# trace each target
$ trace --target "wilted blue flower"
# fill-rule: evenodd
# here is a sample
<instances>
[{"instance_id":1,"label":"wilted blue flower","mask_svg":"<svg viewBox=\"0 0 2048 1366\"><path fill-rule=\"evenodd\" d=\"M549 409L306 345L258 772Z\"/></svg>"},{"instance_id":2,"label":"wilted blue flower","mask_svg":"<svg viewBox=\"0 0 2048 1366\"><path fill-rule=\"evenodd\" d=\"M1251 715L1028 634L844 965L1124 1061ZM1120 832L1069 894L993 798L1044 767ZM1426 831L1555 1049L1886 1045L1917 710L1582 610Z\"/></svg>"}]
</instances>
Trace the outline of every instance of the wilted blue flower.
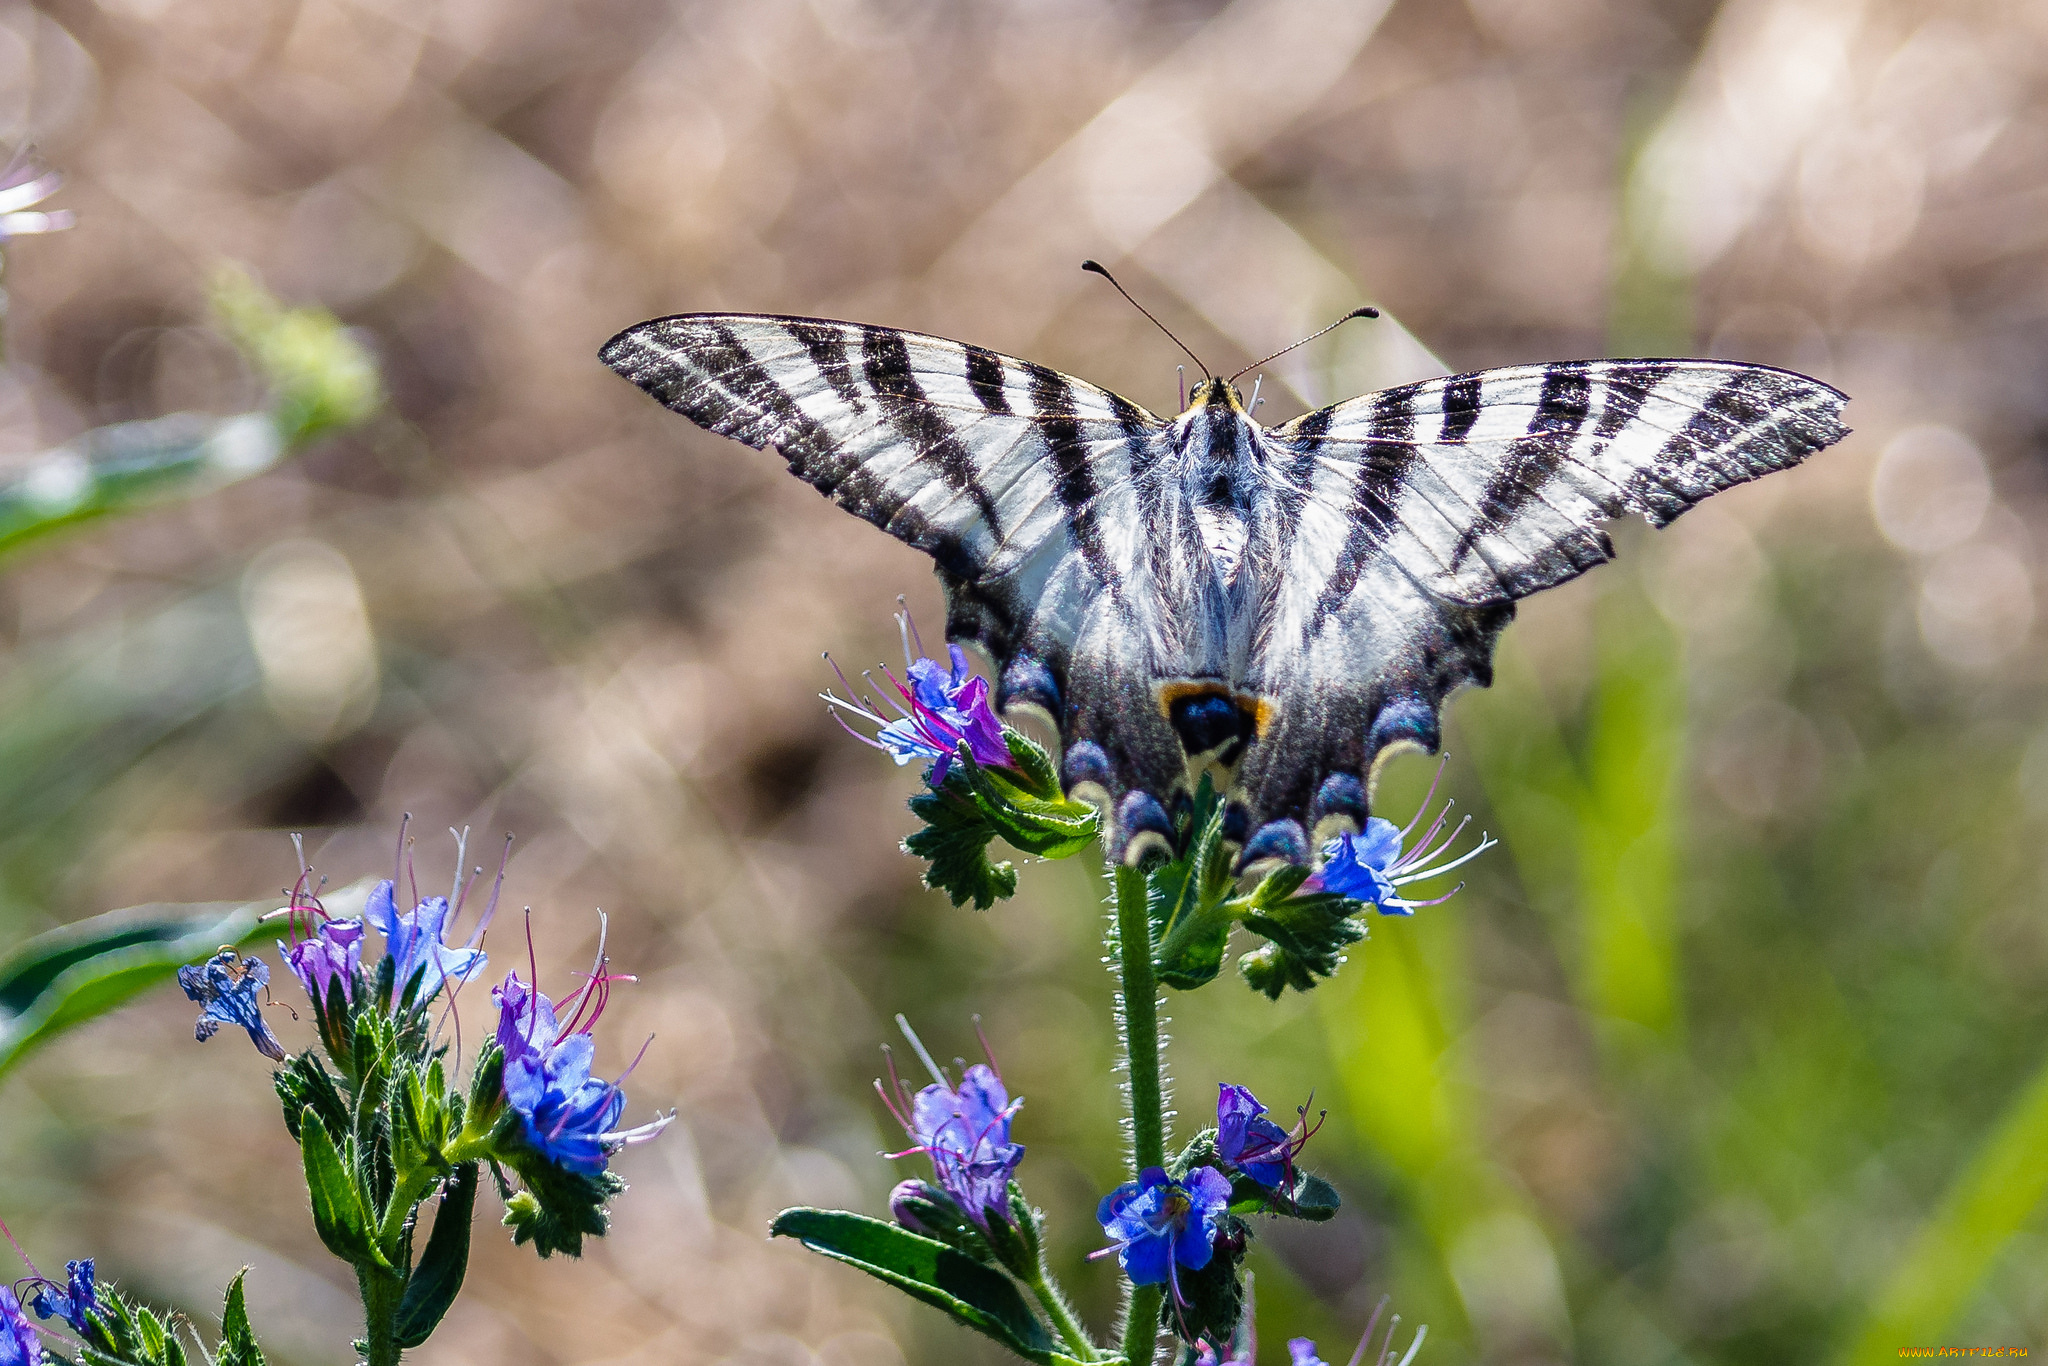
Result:
<instances>
[{"instance_id":1,"label":"wilted blue flower","mask_svg":"<svg viewBox=\"0 0 2048 1366\"><path fill-rule=\"evenodd\" d=\"M918 758L932 761L927 780L935 787L943 783L951 763L963 742L978 765L1005 768L1016 766L991 705L987 681L972 673L965 655L958 645L949 646L950 666L922 655L922 647L906 610L896 617L904 642L906 683L883 669L901 704L864 674L879 701L871 707L862 701L860 692L833 666L850 697L844 699L829 691L820 695L843 727L861 741L888 752L900 767ZM847 713L877 728L872 738L851 726L841 713ZM893 720L883 715L879 709L883 704L898 714Z\"/></svg>"},{"instance_id":2,"label":"wilted blue flower","mask_svg":"<svg viewBox=\"0 0 2048 1366\"><path fill-rule=\"evenodd\" d=\"M93 1258L66 1262L67 1285L61 1289L53 1282L38 1278L29 1299L29 1306L40 1319L60 1318L77 1333L84 1334L89 1330L88 1315L98 1309Z\"/></svg>"},{"instance_id":3,"label":"wilted blue flower","mask_svg":"<svg viewBox=\"0 0 2048 1366\"><path fill-rule=\"evenodd\" d=\"M1245 1087L1225 1083L1219 1086L1216 1151L1224 1163L1269 1189L1278 1189L1291 1180L1294 1161L1313 1132L1306 1127L1306 1118L1292 1134L1265 1117L1266 1107Z\"/></svg>"},{"instance_id":4,"label":"wilted blue flower","mask_svg":"<svg viewBox=\"0 0 2048 1366\"><path fill-rule=\"evenodd\" d=\"M1364 831L1344 835L1324 845L1325 863L1304 886L1331 892L1373 905L1383 915L1410 915L1417 908L1436 905L1456 894L1457 888L1435 899L1417 901L1402 896L1404 886L1450 873L1497 843L1484 833L1478 846L1447 862L1431 863L1446 853L1471 820L1468 816L1447 834L1443 833L1452 804L1448 801L1420 838L1403 853L1404 842L1421 821L1436 790L1435 780L1410 825L1400 829L1384 818L1368 817Z\"/></svg>"},{"instance_id":5,"label":"wilted blue flower","mask_svg":"<svg viewBox=\"0 0 2048 1366\"><path fill-rule=\"evenodd\" d=\"M281 1062L288 1054L262 1016L258 993L269 985L269 969L255 956L242 957L231 947L225 946L205 964L180 967L177 980L189 998L205 1007L195 1026L195 1038L203 1042L211 1038L222 1023L237 1024L246 1030L260 1053Z\"/></svg>"},{"instance_id":6,"label":"wilted blue flower","mask_svg":"<svg viewBox=\"0 0 2048 1366\"><path fill-rule=\"evenodd\" d=\"M27 1318L11 1286L0 1284L0 1366L40 1366L46 1359L39 1335Z\"/></svg>"},{"instance_id":7,"label":"wilted blue flower","mask_svg":"<svg viewBox=\"0 0 2048 1366\"><path fill-rule=\"evenodd\" d=\"M63 175L45 169L31 149L25 148L17 152L4 171L0 171L0 244L17 236L45 233L67 229L75 223L75 215L68 210L34 211L32 206L47 198L62 185Z\"/></svg>"},{"instance_id":8,"label":"wilted blue flower","mask_svg":"<svg viewBox=\"0 0 2048 1366\"><path fill-rule=\"evenodd\" d=\"M610 982L632 979L606 973L601 934L598 962L582 988L562 1004L571 1013L567 1023L559 1021L554 1003L512 972L492 994L500 1012L496 1038L505 1055L503 1084L506 1101L521 1115L525 1140L552 1163L567 1170L589 1174L604 1170L611 1155L627 1145L655 1137L674 1119L672 1114L627 1131L614 1128L626 1104L622 1083L606 1083L590 1076L594 1044L590 1033L607 1003Z\"/></svg>"},{"instance_id":9,"label":"wilted blue flower","mask_svg":"<svg viewBox=\"0 0 2048 1366\"><path fill-rule=\"evenodd\" d=\"M930 1157L938 1184L975 1223L986 1230L990 1213L1007 1219L1009 1208L1008 1187L1026 1148L1010 1141L1011 1120L1024 1103L1021 1097L1012 1101L993 1062L966 1067L957 1087L935 1063L902 1016L897 1021L935 1080L912 1095L907 1084L896 1073L892 1055L889 1060L891 1087L875 1084L895 1119L915 1142L913 1147L888 1155L894 1159L922 1153Z\"/></svg>"},{"instance_id":10,"label":"wilted blue flower","mask_svg":"<svg viewBox=\"0 0 2048 1366\"><path fill-rule=\"evenodd\" d=\"M1177 1303L1181 1301L1176 1266L1199 1271L1210 1262L1220 1220L1229 1205L1230 1183L1223 1174L1210 1166L1196 1167L1183 1181L1173 1181L1161 1167L1144 1168L1137 1181L1124 1183L1101 1200L1097 1218L1114 1245L1091 1255L1102 1256L1115 1250L1126 1274L1135 1285L1169 1283Z\"/></svg>"}]
</instances>

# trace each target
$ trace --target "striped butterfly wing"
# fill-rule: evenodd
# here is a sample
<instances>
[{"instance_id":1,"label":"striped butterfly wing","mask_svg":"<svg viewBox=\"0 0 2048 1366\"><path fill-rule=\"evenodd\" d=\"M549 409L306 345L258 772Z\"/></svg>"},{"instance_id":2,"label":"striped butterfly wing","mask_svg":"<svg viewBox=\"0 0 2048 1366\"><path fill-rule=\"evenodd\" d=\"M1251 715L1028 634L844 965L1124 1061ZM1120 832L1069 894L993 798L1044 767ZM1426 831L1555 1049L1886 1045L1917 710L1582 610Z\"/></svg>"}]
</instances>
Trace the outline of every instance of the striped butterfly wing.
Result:
<instances>
[{"instance_id":1,"label":"striped butterfly wing","mask_svg":"<svg viewBox=\"0 0 2048 1366\"><path fill-rule=\"evenodd\" d=\"M1167 428L1157 418L1119 396L1045 367L952 341L900 330L820 319L738 314L688 314L641 323L607 342L601 359L658 400L708 429L757 448L775 447L795 473L842 507L934 557L948 598L948 638L978 641L999 664L998 702L1045 712L1069 743L1092 736L1118 774L1167 792L1184 774L1180 744L1151 701L1160 628L1175 588L1157 577L1155 480L1139 480L1161 453Z\"/></svg>"},{"instance_id":2,"label":"striped butterfly wing","mask_svg":"<svg viewBox=\"0 0 2048 1366\"><path fill-rule=\"evenodd\" d=\"M1371 763L1390 744L1438 745L1441 700L1455 686L1489 681L1492 644L1519 598L1565 581L1615 554L1601 522L1633 512L1661 527L1710 494L1796 463L1842 437L1842 393L1803 376L1767 367L1693 360L1617 360L1523 366L1449 377L1372 394L1311 413L1263 435L1274 481L1291 492L1294 511L1267 567L1249 691L1272 700L1271 721L1250 748L1237 778L1254 832L1246 856L1306 857L1317 836L1363 818Z\"/></svg>"}]
</instances>

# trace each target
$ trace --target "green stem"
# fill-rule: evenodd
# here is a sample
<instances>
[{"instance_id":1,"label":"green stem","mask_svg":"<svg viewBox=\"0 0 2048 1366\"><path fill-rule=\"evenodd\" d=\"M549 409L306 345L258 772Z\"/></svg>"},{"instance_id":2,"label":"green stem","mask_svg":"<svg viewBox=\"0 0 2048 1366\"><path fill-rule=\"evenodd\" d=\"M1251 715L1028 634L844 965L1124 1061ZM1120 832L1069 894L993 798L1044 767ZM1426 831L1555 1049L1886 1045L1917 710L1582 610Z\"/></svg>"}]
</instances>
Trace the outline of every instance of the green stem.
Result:
<instances>
[{"instance_id":1,"label":"green stem","mask_svg":"<svg viewBox=\"0 0 2048 1366\"><path fill-rule=\"evenodd\" d=\"M1117 957L1121 1001L1120 1023L1126 1063L1133 1180L1146 1168L1165 1166L1162 1064L1156 980L1144 872L1120 865L1113 870ZM1122 1358L1131 1366L1150 1366L1157 1351L1160 1292L1156 1286L1133 1286L1126 1281Z\"/></svg>"},{"instance_id":2,"label":"green stem","mask_svg":"<svg viewBox=\"0 0 2048 1366\"><path fill-rule=\"evenodd\" d=\"M1041 1252L1037 1272L1027 1283L1045 1311L1055 1330L1074 1356L1083 1361L1093 1360L1099 1353L1046 1266Z\"/></svg>"},{"instance_id":3,"label":"green stem","mask_svg":"<svg viewBox=\"0 0 2048 1366\"><path fill-rule=\"evenodd\" d=\"M365 1366L397 1366L401 1356L396 1330L398 1313L404 1290L404 1282L388 1270L371 1266L358 1266L358 1279L365 1311Z\"/></svg>"}]
</instances>

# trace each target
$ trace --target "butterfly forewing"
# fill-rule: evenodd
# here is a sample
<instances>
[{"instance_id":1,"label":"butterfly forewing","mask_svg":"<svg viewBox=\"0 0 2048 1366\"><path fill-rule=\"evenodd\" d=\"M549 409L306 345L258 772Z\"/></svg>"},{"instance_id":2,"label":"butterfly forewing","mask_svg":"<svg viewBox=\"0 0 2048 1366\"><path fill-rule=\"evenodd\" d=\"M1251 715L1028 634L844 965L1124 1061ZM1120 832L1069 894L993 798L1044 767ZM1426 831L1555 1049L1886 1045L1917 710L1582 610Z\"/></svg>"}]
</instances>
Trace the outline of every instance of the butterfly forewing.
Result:
<instances>
[{"instance_id":1,"label":"butterfly forewing","mask_svg":"<svg viewBox=\"0 0 2048 1366\"><path fill-rule=\"evenodd\" d=\"M1268 431L1251 419L1231 385L1211 379L1171 424L1109 392L1040 366L960 343L886 328L803 318L698 313L644 323L611 340L603 359L665 404L716 432L780 452L793 470L837 503L933 556L948 599L948 637L980 643L997 662L1001 703L1040 708L1060 727L1068 788L1108 802L1110 850L1123 858L1167 838L1200 770L1218 770L1232 792L1225 823L1245 859L1313 860L1321 838L1364 819L1373 758L1393 744L1437 745L1441 702L1459 684L1487 682L1493 642L1519 599L1613 557L1602 522L1633 511L1661 526L1708 494L1799 461L1842 436L1839 392L1791 372L1724 362L1664 360L1566 362L1477 372L1366 395Z\"/></svg>"}]
</instances>

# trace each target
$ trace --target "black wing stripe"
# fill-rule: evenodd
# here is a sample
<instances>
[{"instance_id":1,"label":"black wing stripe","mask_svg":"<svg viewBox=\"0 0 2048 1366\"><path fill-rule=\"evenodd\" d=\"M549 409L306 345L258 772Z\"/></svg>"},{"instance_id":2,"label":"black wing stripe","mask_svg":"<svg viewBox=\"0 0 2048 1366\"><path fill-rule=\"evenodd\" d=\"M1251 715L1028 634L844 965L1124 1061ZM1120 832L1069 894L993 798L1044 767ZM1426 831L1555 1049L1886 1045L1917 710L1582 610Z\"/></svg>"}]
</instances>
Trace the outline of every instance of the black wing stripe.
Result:
<instances>
[{"instance_id":1,"label":"black wing stripe","mask_svg":"<svg viewBox=\"0 0 2048 1366\"><path fill-rule=\"evenodd\" d=\"M1308 629L1311 635L1351 596L1368 553L1385 540L1396 523L1395 505L1417 450L1409 440L1414 428L1414 391L1394 390L1381 395L1368 424L1354 486L1349 531L1334 568L1318 595Z\"/></svg>"},{"instance_id":2,"label":"black wing stripe","mask_svg":"<svg viewBox=\"0 0 2048 1366\"><path fill-rule=\"evenodd\" d=\"M951 572L973 573L978 563L961 536L935 524L841 449L841 441L802 410L782 383L754 358L740 337L729 327L713 326L714 343L706 347L705 375L718 377L689 387L704 415L698 419L722 434L739 435L742 428L762 443L775 445L798 475L851 512L926 551Z\"/></svg>"},{"instance_id":3,"label":"black wing stripe","mask_svg":"<svg viewBox=\"0 0 2048 1366\"><path fill-rule=\"evenodd\" d=\"M1511 445L1481 493L1475 521L1462 532L1452 554L1452 571L1458 572L1484 539L1499 535L1510 539L1514 524L1537 499L1538 492L1569 457L1580 430L1590 413L1591 387L1584 364L1562 363L1546 368L1538 400L1524 437ZM1534 550L1538 571L1556 532L1546 527L1535 546L1516 545L1520 559ZM1520 575L1511 570L1502 575L1503 587L1513 596ZM1486 557L1498 574L1502 568L1490 555ZM1568 535L1574 529L1567 523L1561 530Z\"/></svg>"},{"instance_id":4,"label":"black wing stripe","mask_svg":"<svg viewBox=\"0 0 2048 1366\"><path fill-rule=\"evenodd\" d=\"M863 373L894 428L920 456L932 459L948 486L970 499L986 523L992 538L1000 543L1004 532L995 501L981 484L975 460L942 412L930 403L911 366L908 351L900 332L869 326L862 329Z\"/></svg>"},{"instance_id":5,"label":"black wing stripe","mask_svg":"<svg viewBox=\"0 0 2048 1366\"><path fill-rule=\"evenodd\" d=\"M994 353L980 347L969 345L966 349L966 378L970 389L986 411L993 414L1008 415L1012 410L1007 390L1005 372L1001 358Z\"/></svg>"},{"instance_id":6,"label":"black wing stripe","mask_svg":"<svg viewBox=\"0 0 2048 1366\"><path fill-rule=\"evenodd\" d=\"M1031 366L1031 399L1040 417L1055 469L1054 491L1068 513L1070 532L1092 574L1115 595L1120 591L1119 579L1109 560L1092 503L1099 489L1091 471L1090 444L1073 412L1073 395L1064 375L1044 367Z\"/></svg>"}]
</instances>

